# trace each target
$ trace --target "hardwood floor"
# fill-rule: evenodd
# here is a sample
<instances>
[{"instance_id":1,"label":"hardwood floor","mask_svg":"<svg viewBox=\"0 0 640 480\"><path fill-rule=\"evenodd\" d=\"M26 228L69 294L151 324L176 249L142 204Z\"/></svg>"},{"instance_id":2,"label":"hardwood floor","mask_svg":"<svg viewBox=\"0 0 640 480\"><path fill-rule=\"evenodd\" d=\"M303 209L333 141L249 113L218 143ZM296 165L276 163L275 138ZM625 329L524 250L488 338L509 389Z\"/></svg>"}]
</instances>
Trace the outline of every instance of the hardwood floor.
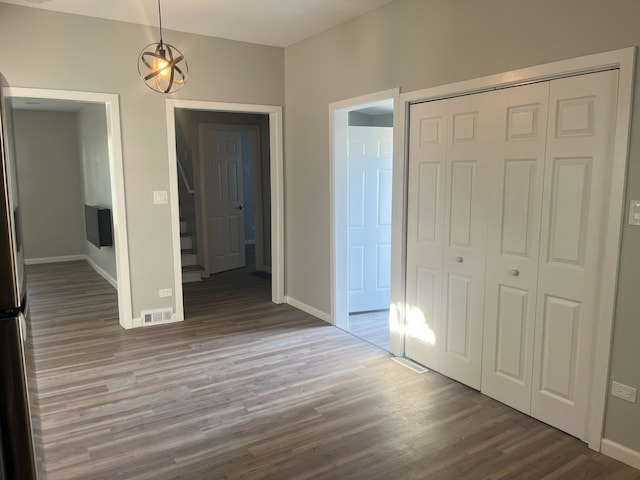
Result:
<instances>
[{"instance_id":1,"label":"hardwood floor","mask_svg":"<svg viewBox=\"0 0 640 480\"><path fill-rule=\"evenodd\" d=\"M127 331L118 326L115 291L83 262L28 267L28 271L48 480L291 479L565 479L640 479L640 472L588 449L585 444L436 373L417 374L391 361L383 351L289 306L271 304L268 282L247 273L231 272L184 287L186 322Z\"/></svg>"},{"instance_id":2,"label":"hardwood floor","mask_svg":"<svg viewBox=\"0 0 640 480\"><path fill-rule=\"evenodd\" d=\"M389 310L384 310L349 314L348 331L354 335L387 351L389 350Z\"/></svg>"}]
</instances>

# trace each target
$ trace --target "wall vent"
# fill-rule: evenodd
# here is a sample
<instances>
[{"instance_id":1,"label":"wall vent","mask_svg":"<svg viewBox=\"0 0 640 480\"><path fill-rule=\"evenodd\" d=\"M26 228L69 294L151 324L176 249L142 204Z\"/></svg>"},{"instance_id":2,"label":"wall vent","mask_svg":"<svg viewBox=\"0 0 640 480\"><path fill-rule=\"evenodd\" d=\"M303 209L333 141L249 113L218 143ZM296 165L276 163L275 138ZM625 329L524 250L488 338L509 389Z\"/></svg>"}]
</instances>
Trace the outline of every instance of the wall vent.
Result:
<instances>
[{"instance_id":1,"label":"wall vent","mask_svg":"<svg viewBox=\"0 0 640 480\"><path fill-rule=\"evenodd\" d=\"M143 326L152 324L157 323L165 323L171 321L173 314L173 310L171 308L167 309L151 310L141 312L142 318L142 322Z\"/></svg>"}]
</instances>

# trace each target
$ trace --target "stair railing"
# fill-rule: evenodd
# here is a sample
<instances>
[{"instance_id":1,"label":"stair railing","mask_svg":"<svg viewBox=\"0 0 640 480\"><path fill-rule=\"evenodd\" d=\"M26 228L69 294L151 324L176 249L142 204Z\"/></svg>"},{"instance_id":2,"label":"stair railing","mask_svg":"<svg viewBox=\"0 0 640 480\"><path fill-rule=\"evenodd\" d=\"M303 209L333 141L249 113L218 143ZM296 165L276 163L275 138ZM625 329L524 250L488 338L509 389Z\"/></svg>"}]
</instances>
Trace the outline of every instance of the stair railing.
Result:
<instances>
[{"instance_id":1,"label":"stair railing","mask_svg":"<svg viewBox=\"0 0 640 480\"><path fill-rule=\"evenodd\" d=\"M190 184L187 176L182 165L181 158L180 154L176 151L177 162L180 175L188 193L192 195L196 193L195 192L193 188L192 188ZM186 152L185 150L185 154L186 156Z\"/></svg>"}]
</instances>

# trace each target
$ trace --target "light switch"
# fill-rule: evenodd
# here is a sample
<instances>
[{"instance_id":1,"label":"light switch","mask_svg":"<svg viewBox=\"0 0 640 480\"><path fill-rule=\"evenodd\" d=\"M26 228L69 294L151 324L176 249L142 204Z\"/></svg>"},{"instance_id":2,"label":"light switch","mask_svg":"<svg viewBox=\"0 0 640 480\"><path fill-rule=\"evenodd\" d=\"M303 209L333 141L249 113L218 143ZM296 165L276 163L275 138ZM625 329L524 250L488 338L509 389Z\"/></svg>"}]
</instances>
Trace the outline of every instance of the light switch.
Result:
<instances>
[{"instance_id":1,"label":"light switch","mask_svg":"<svg viewBox=\"0 0 640 480\"><path fill-rule=\"evenodd\" d=\"M167 204L168 202L168 196L167 191L155 191L153 192L154 204Z\"/></svg>"},{"instance_id":2,"label":"light switch","mask_svg":"<svg viewBox=\"0 0 640 480\"><path fill-rule=\"evenodd\" d=\"M630 200L629 215L629 219L628 221L630 225L640 226L640 200Z\"/></svg>"}]
</instances>

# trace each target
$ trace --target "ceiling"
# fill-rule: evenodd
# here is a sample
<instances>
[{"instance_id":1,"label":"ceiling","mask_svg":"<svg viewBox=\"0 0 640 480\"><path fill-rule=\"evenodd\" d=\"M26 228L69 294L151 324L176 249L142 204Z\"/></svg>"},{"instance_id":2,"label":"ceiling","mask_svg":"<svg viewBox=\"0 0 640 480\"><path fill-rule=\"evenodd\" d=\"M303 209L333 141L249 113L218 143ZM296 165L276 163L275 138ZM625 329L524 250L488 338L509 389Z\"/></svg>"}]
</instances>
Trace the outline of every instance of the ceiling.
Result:
<instances>
[{"instance_id":1,"label":"ceiling","mask_svg":"<svg viewBox=\"0 0 640 480\"><path fill-rule=\"evenodd\" d=\"M168 29L273 46L286 47L388 3L394 0L163 0L162 5L163 29ZM158 6L155 0L1 0L5 3L146 25L158 26ZM171 43L170 37L164 39Z\"/></svg>"}]
</instances>

